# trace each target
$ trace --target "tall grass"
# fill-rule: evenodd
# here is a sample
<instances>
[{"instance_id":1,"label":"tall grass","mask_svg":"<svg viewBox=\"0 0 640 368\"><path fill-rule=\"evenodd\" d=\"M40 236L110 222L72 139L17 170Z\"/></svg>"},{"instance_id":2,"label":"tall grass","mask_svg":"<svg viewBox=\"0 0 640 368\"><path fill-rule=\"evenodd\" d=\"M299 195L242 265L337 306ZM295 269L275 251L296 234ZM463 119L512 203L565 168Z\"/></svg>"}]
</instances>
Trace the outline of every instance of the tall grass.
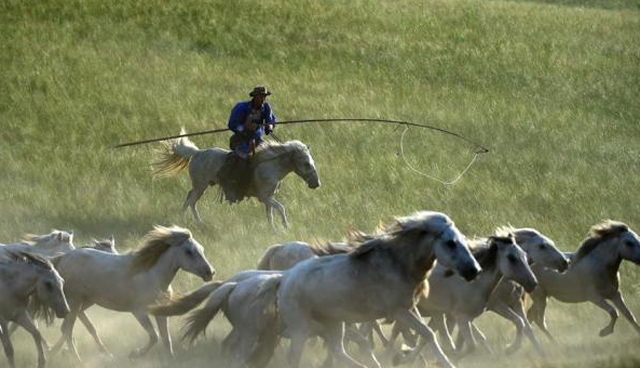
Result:
<instances>
[{"instance_id":1,"label":"tall grass","mask_svg":"<svg viewBox=\"0 0 640 368\"><path fill-rule=\"evenodd\" d=\"M371 231L380 222L424 208L447 212L467 235L487 235L498 225L532 226L553 237L564 250L575 249L591 225L605 218L621 219L637 229L640 156L640 19L632 1L607 2L435 1L257 1L187 0L181 1L5 0L0 5L0 226L0 241L13 241L25 232L48 232L51 227L75 230L80 242L114 233L121 249L133 248L154 223L177 224L191 228L222 277L253 266L266 245L287 240L340 239L348 227ZM152 146L112 149L117 143L177 133L183 125L189 132L225 126L230 108L257 84L265 84L275 93L270 99L280 120L315 117L384 117L438 125L483 143L491 149L455 186L445 186L413 173L398 155L401 129L367 123L283 126L276 132L284 139L301 139L310 145L324 186L312 192L296 177L287 177L278 195L289 211L291 230L271 233L260 204L253 200L233 207L217 203L211 188L199 203L208 227L199 227L179 212L190 183L186 173L174 179L152 179L149 162L153 160ZM566 330L560 341L582 357L573 359L553 354L561 366L633 366L640 357L630 350L635 337L622 320L619 332L601 345L594 332L607 320L596 308L550 304L550 324ZM471 159L470 145L445 135L411 128L405 141L406 159L421 170L451 180ZM636 268L626 264L622 269L622 287L633 310L640 310ZM502 345L511 337L511 328L494 318L482 317L488 335ZM121 353L144 339L144 333L124 339L110 336L122 327L113 327L104 337ZM193 138L200 147L227 146L227 134ZM195 349L187 364L204 364L210 356L207 349ZM182 292L199 284L195 278L181 275L175 287ZM18 354L32 363L31 343L23 340ZM522 358L533 366L548 366L524 352ZM80 342L87 356L95 351L89 340ZM117 326L135 322L112 317L108 323ZM216 324L214 334L221 335L225 324ZM481 360L465 364L483 366L492 363Z\"/></svg>"}]
</instances>

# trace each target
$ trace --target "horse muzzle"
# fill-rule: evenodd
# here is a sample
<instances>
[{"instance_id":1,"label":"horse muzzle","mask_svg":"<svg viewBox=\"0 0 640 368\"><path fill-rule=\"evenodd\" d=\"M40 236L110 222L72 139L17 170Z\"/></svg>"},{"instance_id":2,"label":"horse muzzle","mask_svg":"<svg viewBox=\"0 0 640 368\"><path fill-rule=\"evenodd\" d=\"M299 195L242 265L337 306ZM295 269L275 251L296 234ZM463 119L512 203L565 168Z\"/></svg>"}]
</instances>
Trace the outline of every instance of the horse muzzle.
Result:
<instances>
[{"instance_id":1,"label":"horse muzzle","mask_svg":"<svg viewBox=\"0 0 640 368\"><path fill-rule=\"evenodd\" d=\"M482 270L479 267L474 264L471 265L467 267L465 267L462 271L461 269L460 275L468 282L474 280Z\"/></svg>"},{"instance_id":2,"label":"horse muzzle","mask_svg":"<svg viewBox=\"0 0 640 368\"><path fill-rule=\"evenodd\" d=\"M69 306L65 303L65 305L60 307L55 308L55 313L57 318L61 318L62 319L66 317L70 312L70 310Z\"/></svg>"},{"instance_id":3,"label":"horse muzzle","mask_svg":"<svg viewBox=\"0 0 640 368\"><path fill-rule=\"evenodd\" d=\"M562 260L558 266L557 269L558 272L562 272L566 271L569 265L569 262L566 260Z\"/></svg>"},{"instance_id":4,"label":"horse muzzle","mask_svg":"<svg viewBox=\"0 0 640 368\"><path fill-rule=\"evenodd\" d=\"M208 282L212 280L214 275L215 275L215 270L211 268L206 271L202 273L201 278L204 280L202 281Z\"/></svg>"},{"instance_id":5,"label":"horse muzzle","mask_svg":"<svg viewBox=\"0 0 640 368\"><path fill-rule=\"evenodd\" d=\"M316 179L314 180L312 180L308 181L308 185L310 189L315 189L321 186L320 180Z\"/></svg>"}]
</instances>

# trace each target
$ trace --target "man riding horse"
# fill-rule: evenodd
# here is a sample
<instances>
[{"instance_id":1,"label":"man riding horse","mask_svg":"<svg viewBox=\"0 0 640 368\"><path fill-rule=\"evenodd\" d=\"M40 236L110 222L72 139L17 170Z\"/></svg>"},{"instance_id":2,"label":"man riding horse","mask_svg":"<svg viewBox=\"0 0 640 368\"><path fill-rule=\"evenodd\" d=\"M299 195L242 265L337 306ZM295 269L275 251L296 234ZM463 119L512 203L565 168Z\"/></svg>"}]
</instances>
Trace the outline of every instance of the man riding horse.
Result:
<instances>
[{"instance_id":1,"label":"man riding horse","mask_svg":"<svg viewBox=\"0 0 640 368\"><path fill-rule=\"evenodd\" d=\"M234 132L230 139L230 146L231 150L217 176L227 199L230 203L239 202L243 199L247 192L251 183L251 165L256 147L263 143L263 135L272 133L276 119L269 104L265 100L271 93L263 86L256 86L249 95L253 98L249 101L240 102L232 109L228 124L229 129Z\"/></svg>"}]
</instances>

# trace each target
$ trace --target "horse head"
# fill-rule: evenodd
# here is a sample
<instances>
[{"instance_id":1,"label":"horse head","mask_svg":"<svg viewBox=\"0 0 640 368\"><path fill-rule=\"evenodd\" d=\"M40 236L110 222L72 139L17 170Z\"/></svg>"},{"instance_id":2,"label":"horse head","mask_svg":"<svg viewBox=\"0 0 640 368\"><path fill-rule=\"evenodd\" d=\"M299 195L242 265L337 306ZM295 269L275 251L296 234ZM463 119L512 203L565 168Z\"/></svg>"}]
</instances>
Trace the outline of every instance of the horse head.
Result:
<instances>
[{"instance_id":1,"label":"horse head","mask_svg":"<svg viewBox=\"0 0 640 368\"><path fill-rule=\"evenodd\" d=\"M472 255L470 251L465 237L457 228L453 222L445 214L434 212L423 211L414 215L414 217L423 217L426 233L429 235L425 237L427 241L433 241L435 258L439 264L457 271L464 278L468 281L473 280L481 271L481 267Z\"/></svg>"},{"instance_id":2,"label":"horse head","mask_svg":"<svg viewBox=\"0 0 640 368\"><path fill-rule=\"evenodd\" d=\"M563 272L568 268L569 263L564 254L558 249L553 241L535 229L529 228L522 228L516 229L509 227L503 227L498 230L513 233L517 244L526 253L529 264L536 264Z\"/></svg>"},{"instance_id":3,"label":"horse head","mask_svg":"<svg viewBox=\"0 0 640 368\"><path fill-rule=\"evenodd\" d=\"M205 256L203 246L196 241L188 230L175 227L171 229L177 229L180 234L176 237L171 250L174 254L178 267L201 278L207 282L212 280L215 271Z\"/></svg>"},{"instance_id":4,"label":"horse head","mask_svg":"<svg viewBox=\"0 0 640 368\"><path fill-rule=\"evenodd\" d=\"M119 253L116 248L115 245L115 239L113 235L112 235L108 238L110 239L101 240L93 239L92 241L92 245L94 249L114 254L118 254Z\"/></svg>"},{"instance_id":5,"label":"horse head","mask_svg":"<svg viewBox=\"0 0 640 368\"><path fill-rule=\"evenodd\" d=\"M309 188L314 189L320 187L321 183L319 179L313 158L308 147L300 142L295 141L290 143L292 143L294 148L292 156L293 167L293 171L299 176L308 184Z\"/></svg>"},{"instance_id":6,"label":"horse head","mask_svg":"<svg viewBox=\"0 0 640 368\"><path fill-rule=\"evenodd\" d=\"M500 271L505 278L512 280L524 287L527 292L533 291L537 285L537 280L528 263L527 255L516 243L515 237L512 233L504 234L489 237L489 247L495 247L497 254L497 264Z\"/></svg>"},{"instance_id":7,"label":"horse head","mask_svg":"<svg viewBox=\"0 0 640 368\"><path fill-rule=\"evenodd\" d=\"M36 299L35 304L40 306L42 310L49 308L53 310L58 318L64 318L70 311L65 295L63 291L64 287L64 281L51 263L51 262L40 257L26 252L22 255L27 259L27 262L37 269L38 276L36 288ZM38 306L33 307L38 310Z\"/></svg>"},{"instance_id":8,"label":"horse head","mask_svg":"<svg viewBox=\"0 0 640 368\"><path fill-rule=\"evenodd\" d=\"M640 239L636 233L625 225L620 232L614 239L618 246L619 253L622 259L628 260L636 264L640 265Z\"/></svg>"}]
</instances>

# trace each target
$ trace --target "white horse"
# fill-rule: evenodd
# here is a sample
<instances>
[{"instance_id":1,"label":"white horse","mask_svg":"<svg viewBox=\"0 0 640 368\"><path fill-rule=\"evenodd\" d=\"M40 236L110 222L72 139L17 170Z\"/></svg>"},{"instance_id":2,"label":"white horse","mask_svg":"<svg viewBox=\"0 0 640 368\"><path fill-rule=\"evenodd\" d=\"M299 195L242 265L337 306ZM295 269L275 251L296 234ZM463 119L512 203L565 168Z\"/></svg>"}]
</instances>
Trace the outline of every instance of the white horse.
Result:
<instances>
[{"instance_id":1,"label":"white horse","mask_svg":"<svg viewBox=\"0 0 640 368\"><path fill-rule=\"evenodd\" d=\"M81 249L90 248L101 251L114 254L120 254L116 248L115 243L115 239L112 234L108 239L92 239L90 244L85 246L81 247Z\"/></svg>"},{"instance_id":2,"label":"white horse","mask_svg":"<svg viewBox=\"0 0 640 368\"><path fill-rule=\"evenodd\" d=\"M310 245L307 243L299 241L295 241L286 243L273 245L267 248L263 254L257 265L257 270L286 270L307 259L336 254L347 253L353 249L346 244L336 243L331 243L320 245Z\"/></svg>"},{"instance_id":3,"label":"white horse","mask_svg":"<svg viewBox=\"0 0 640 368\"><path fill-rule=\"evenodd\" d=\"M607 220L592 227L588 235L571 259L570 265L567 271L563 273L539 266L532 267L539 281L539 286L531 295L533 302L527 314L528 318L533 321L551 338L545 322L546 301L549 296L566 303L590 302L604 310L610 315L610 323L600 331L600 336L606 336L612 333L618 316L616 307L631 324L640 335L640 328L634 316L625 303L619 288L619 275L618 270L622 260L627 260L640 265L640 239L626 224L615 221ZM614 302L615 308L606 301Z\"/></svg>"},{"instance_id":4,"label":"white horse","mask_svg":"<svg viewBox=\"0 0 640 368\"><path fill-rule=\"evenodd\" d=\"M64 321L61 329L66 342L77 359L80 359L72 337L73 324L79 313L94 304L116 311L131 312L149 335L149 342L144 348L133 351L131 357L143 356L158 341L158 335L148 316L147 307L169 294L170 283L180 269L198 276L209 282L215 272L203 254L203 248L192 236L188 230L174 226L170 227L155 226L145 237L143 246L135 251L123 254L112 254L92 249L78 249L67 253L55 260L56 267L65 280L65 293L69 301L71 311ZM166 317L156 318L160 335L170 354L174 355ZM96 341L103 352L109 353L95 334ZM55 351L63 344L59 342L54 349Z\"/></svg>"},{"instance_id":5,"label":"white horse","mask_svg":"<svg viewBox=\"0 0 640 368\"><path fill-rule=\"evenodd\" d=\"M305 343L309 336L318 335L323 337L334 357L349 366L363 367L345 352L343 344L344 323L368 322L381 318L392 318L416 330L430 343L441 364L446 367L453 366L439 346L432 331L425 325L415 307L425 285L425 277L435 260L456 270L468 280L472 279L480 272L480 267L470 253L464 237L445 214L424 211L399 219L381 235L361 237L366 240L350 253L311 259L302 262L284 273L278 293L279 314L285 327L285 333L292 340L288 361L293 368L299 366Z\"/></svg>"},{"instance_id":6,"label":"white horse","mask_svg":"<svg viewBox=\"0 0 640 368\"><path fill-rule=\"evenodd\" d=\"M70 311L63 290L63 280L48 260L28 252L6 250L0 262L0 332L0 336L10 367L15 367L14 352L7 326L8 322L15 322L26 330L33 336L38 353L38 367L45 367L46 361L42 337L31 318L27 308L30 303L38 303L47 308L51 308L58 317L62 318Z\"/></svg>"},{"instance_id":7,"label":"white horse","mask_svg":"<svg viewBox=\"0 0 640 368\"><path fill-rule=\"evenodd\" d=\"M494 312L512 322L516 328L516 337L506 350L507 354L512 354L521 347L523 333L528 337L538 352L543 353L543 350L536 338L525 314L524 304L522 298L525 292L519 284L507 279L503 279L491 295L487 306L488 310ZM558 249L553 241L535 229L529 228L502 227L502 231L512 232L516 239L516 243L525 251L529 263L557 270L561 272L567 269L569 263L563 252ZM472 325L477 338L482 339L483 335L478 331L476 326Z\"/></svg>"},{"instance_id":8,"label":"white horse","mask_svg":"<svg viewBox=\"0 0 640 368\"><path fill-rule=\"evenodd\" d=\"M496 236L481 240L472 248L472 252L482 268L482 272L472 281L468 282L461 278L454 275L452 271L441 265L437 265L428 277L430 289L429 295L418 302L418 309L423 315L432 317L430 325L440 332L441 342L448 351L453 351L455 348L446 325L445 314L452 317L457 323L461 333L467 343L467 351L459 351L461 356L474 351L476 346L475 339L471 331L471 322L486 310L490 296L500 281L504 278L515 281L529 291L533 290L537 284L536 278L528 265L526 254L516 243L513 234L499 231Z\"/></svg>"},{"instance_id":9,"label":"white horse","mask_svg":"<svg viewBox=\"0 0 640 368\"><path fill-rule=\"evenodd\" d=\"M289 172L294 172L304 180L311 189L319 188L320 184L314 161L307 146L298 141L289 141L282 144L274 143L264 144L258 147L252 165L252 184L247 195L258 198L265 206L268 221L274 228L273 215L273 207L279 212L284 226L288 228L288 221L284 206L273 198L281 181ZM183 137L164 143L159 160L154 163L154 175L175 175L188 166L192 187L188 194L183 206L183 212L187 212L190 207L196 220L203 222L196 207L197 202L207 188L219 183L218 172L225 161L229 151L221 148L200 149L187 138Z\"/></svg>"},{"instance_id":10,"label":"white horse","mask_svg":"<svg viewBox=\"0 0 640 368\"><path fill-rule=\"evenodd\" d=\"M69 232L57 230L52 230L51 234L39 235L27 234L24 239L17 243L6 244L0 244L0 257L5 250L25 251L47 257L52 257L59 253L63 253L75 249L73 242L73 232Z\"/></svg>"}]
</instances>

